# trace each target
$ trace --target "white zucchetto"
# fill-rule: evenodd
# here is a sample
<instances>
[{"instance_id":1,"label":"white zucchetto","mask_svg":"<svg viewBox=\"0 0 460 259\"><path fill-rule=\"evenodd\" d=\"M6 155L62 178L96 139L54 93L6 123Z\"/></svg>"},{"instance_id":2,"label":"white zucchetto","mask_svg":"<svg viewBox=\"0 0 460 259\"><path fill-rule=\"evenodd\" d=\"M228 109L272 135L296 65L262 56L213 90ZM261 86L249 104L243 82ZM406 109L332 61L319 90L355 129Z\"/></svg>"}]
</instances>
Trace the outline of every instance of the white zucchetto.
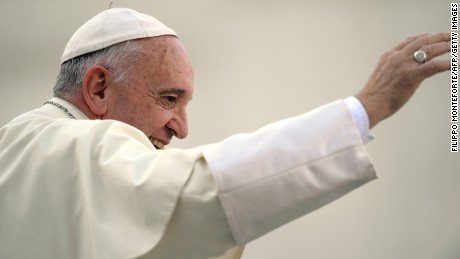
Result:
<instances>
[{"instance_id":1,"label":"white zucchetto","mask_svg":"<svg viewBox=\"0 0 460 259\"><path fill-rule=\"evenodd\" d=\"M177 36L176 32L151 16L140 13L134 10L126 8L111 8L100 13L95 16L82 25L71 37L64 50L61 60L62 63L78 56L102 49L117 43L130 40L144 38L166 35L172 35Z\"/></svg>"}]
</instances>

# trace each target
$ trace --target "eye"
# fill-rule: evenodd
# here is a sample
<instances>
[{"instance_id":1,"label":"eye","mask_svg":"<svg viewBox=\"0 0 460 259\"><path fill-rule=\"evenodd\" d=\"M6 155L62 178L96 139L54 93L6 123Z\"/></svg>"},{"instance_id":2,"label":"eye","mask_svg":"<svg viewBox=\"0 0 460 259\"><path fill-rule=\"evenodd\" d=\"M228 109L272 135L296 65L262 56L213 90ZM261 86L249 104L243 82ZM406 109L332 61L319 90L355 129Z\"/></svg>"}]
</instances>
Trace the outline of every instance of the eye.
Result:
<instances>
[{"instance_id":1,"label":"eye","mask_svg":"<svg viewBox=\"0 0 460 259\"><path fill-rule=\"evenodd\" d=\"M162 96L160 99L160 104L165 108L173 108L177 101L177 97L173 95L165 95L167 96Z\"/></svg>"},{"instance_id":2,"label":"eye","mask_svg":"<svg viewBox=\"0 0 460 259\"><path fill-rule=\"evenodd\" d=\"M165 96L163 97L167 102L174 103L175 103L177 99L177 97L173 96Z\"/></svg>"}]
</instances>

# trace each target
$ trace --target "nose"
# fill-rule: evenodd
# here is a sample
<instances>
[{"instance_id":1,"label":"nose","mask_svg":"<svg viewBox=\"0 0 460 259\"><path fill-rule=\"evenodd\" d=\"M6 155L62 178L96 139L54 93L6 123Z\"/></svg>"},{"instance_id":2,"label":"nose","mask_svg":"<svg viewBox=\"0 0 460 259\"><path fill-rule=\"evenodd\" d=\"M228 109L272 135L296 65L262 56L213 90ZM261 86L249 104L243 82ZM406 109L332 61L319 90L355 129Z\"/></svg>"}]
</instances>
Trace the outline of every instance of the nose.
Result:
<instances>
[{"instance_id":1,"label":"nose","mask_svg":"<svg viewBox=\"0 0 460 259\"><path fill-rule=\"evenodd\" d=\"M177 138L181 139L185 138L188 134L188 123L187 114L185 110L181 110L168 122L166 126L175 132L177 134L175 134Z\"/></svg>"}]
</instances>

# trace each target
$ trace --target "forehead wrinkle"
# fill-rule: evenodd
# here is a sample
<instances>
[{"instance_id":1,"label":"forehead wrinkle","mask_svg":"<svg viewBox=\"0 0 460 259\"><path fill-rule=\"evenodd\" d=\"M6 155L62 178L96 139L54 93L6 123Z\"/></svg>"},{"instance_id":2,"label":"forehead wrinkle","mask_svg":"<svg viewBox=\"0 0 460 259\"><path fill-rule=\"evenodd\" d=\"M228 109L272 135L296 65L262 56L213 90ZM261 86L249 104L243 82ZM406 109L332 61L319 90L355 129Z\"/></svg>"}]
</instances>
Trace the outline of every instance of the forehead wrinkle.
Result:
<instances>
[{"instance_id":1,"label":"forehead wrinkle","mask_svg":"<svg viewBox=\"0 0 460 259\"><path fill-rule=\"evenodd\" d=\"M168 94L176 94L182 96L192 95L193 89L189 91L185 84L183 87L180 85L187 82L182 81L188 77L193 78L193 67L187 53L176 37L170 36L161 36L158 37L141 40L146 50L147 50L144 56L142 57L143 61L138 63L139 71L143 71L143 80L148 87L155 95Z\"/></svg>"},{"instance_id":2,"label":"forehead wrinkle","mask_svg":"<svg viewBox=\"0 0 460 259\"><path fill-rule=\"evenodd\" d=\"M193 68L187 58L187 54L182 51L184 51L181 45L177 42L171 41L174 38L164 38L160 37L157 39L152 39L148 42L146 42L148 51L144 57L145 62L143 67L149 67L150 73L152 73L159 82L160 85L165 76L173 77L180 76L183 74L193 73ZM182 63L186 62L190 67L184 69Z\"/></svg>"}]
</instances>

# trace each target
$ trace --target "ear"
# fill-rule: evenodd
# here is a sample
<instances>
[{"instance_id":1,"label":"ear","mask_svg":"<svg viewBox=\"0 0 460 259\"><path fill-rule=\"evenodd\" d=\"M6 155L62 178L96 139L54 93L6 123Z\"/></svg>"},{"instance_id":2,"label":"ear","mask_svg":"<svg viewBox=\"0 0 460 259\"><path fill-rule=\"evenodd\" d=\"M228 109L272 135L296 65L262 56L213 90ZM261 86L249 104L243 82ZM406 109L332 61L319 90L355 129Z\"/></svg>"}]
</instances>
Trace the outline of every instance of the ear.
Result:
<instances>
[{"instance_id":1,"label":"ear","mask_svg":"<svg viewBox=\"0 0 460 259\"><path fill-rule=\"evenodd\" d=\"M110 83L110 75L108 70L103 67L98 65L94 65L87 70L83 79L82 84L83 95L87 105L95 116L100 116L104 115L107 111L108 105L106 92L107 88Z\"/></svg>"}]
</instances>

